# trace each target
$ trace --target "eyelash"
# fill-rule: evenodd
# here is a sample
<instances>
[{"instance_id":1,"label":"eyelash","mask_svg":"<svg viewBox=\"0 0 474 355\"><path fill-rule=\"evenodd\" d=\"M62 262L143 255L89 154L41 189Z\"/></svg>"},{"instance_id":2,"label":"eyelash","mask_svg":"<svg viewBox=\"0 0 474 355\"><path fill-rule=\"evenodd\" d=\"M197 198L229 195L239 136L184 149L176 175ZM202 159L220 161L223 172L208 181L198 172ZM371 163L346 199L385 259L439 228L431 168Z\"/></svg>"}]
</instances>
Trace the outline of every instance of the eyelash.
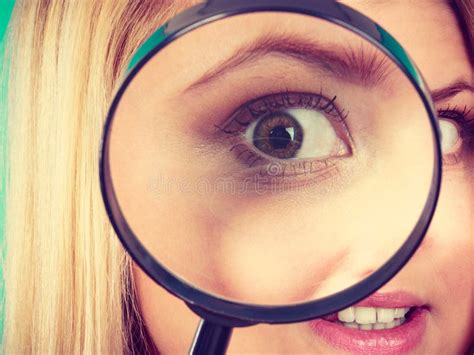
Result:
<instances>
[{"instance_id":1,"label":"eyelash","mask_svg":"<svg viewBox=\"0 0 474 355\"><path fill-rule=\"evenodd\" d=\"M223 127L216 125L214 126L225 134L232 135L240 134L254 119L259 118L267 113L283 108L290 108L294 107L311 108L315 109L330 115L340 122L345 122L349 113L339 107L336 101L338 95L334 95L331 100L322 92L321 88L319 94L294 92L286 89L284 91L273 94L266 95L250 101L233 113L230 119ZM240 121L236 118L244 114L246 110L253 117L247 121ZM290 102L290 97L299 97L299 102ZM253 105L263 104L264 107L256 108ZM313 102L315 97L318 102Z\"/></svg>"},{"instance_id":2,"label":"eyelash","mask_svg":"<svg viewBox=\"0 0 474 355\"><path fill-rule=\"evenodd\" d=\"M450 103L445 108L437 109L438 117L451 120L458 124L461 130L460 135L461 139L465 140L469 140L474 138L474 119L468 119L468 116L471 111L473 111L474 107L469 108L466 104L462 109L457 106L451 107Z\"/></svg>"},{"instance_id":3,"label":"eyelash","mask_svg":"<svg viewBox=\"0 0 474 355\"><path fill-rule=\"evenodd\" d=\"M443 116L441 117L449 118L465 120L466 119L468 114L473 110L473 108L469 108L466 104L462 110L460 109L456 106L452 107L448 104L449 105L445 108L439 109L438 111L438 115Z\"/></svg>"}]
</instances>

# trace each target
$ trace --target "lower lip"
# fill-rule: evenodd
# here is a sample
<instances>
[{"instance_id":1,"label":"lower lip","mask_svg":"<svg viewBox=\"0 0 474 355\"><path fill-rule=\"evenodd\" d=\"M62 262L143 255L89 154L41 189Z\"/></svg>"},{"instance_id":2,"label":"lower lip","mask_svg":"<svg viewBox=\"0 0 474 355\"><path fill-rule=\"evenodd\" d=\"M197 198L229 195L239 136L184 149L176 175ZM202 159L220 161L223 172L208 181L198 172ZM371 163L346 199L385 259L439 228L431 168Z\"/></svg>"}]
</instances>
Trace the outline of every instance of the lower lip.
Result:
<instances>
[{"instance_id":1,"label":"lower lip","mask_svg":"<svg viewBox=\"0 0 474 355\"><path fill-rule=\"evenodd\" d=\"M417 307L403 324L395 328L383 330L371 330L367 331L354 329L345 327L343 325L320 319L308 322L313 333L322 338L333 347L353 353L360 354L396 354L405 353L415 348L421 341L425 331L426 325L426 318L428 310L424 308Z\"/></svg>"}]
</instances>

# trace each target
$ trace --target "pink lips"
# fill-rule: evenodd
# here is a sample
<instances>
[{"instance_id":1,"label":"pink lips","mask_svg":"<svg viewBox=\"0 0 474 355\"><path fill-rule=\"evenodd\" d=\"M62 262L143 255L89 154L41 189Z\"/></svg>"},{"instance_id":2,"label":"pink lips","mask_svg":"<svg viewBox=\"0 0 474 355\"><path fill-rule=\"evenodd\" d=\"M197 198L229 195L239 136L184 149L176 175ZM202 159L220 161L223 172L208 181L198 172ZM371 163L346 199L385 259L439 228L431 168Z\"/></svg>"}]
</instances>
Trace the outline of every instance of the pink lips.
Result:
<instances>
[{"instance_id":1,"label":"pink lips","mask_svg":"<svg viewBox=\"0 0 474 355\"><path fill-rule=\"evenodd\" d=\"M381 330L371 330L367 331L348 328L340 324L327 320L334 320L336 315L330 315L326 317L308 322L310 328L315 335L320 337L334 347L351 353L364 354L398 354L408 352L416 347L421 341L425 332L427 316L429 312L420 300L409 294L405 293L377 293L353 306L393 308L410 307L415 307L409 312L406 322L396 328Z\"/></svg>"}]
</instances>

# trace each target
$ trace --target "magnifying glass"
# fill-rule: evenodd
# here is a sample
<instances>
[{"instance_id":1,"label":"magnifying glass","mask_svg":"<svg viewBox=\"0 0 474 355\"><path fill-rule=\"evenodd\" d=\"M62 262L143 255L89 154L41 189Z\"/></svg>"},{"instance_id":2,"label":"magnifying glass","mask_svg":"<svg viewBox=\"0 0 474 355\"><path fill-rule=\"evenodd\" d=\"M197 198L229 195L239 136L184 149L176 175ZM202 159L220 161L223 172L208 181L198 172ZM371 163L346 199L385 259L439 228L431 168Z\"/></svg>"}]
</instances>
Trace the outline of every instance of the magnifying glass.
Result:
<instances>
[{"instance_id":1,"label":"magnifying glass","mask_svg":"<svg viewBox=\"0 0 474 355\"><path fill-rule=\"evenodd\" d=\"M342 4L332 1L221 0L200 4L178 15L150 36L134 56L111 105L104 130L100 164L101 188L107 212L120 240L138 265L156 282L183 301L202 319L189 353L196 354L224 354L233 328L263 323L273 324L305 321L336 312L368 296L390 280L411 257L422 240L433 215L439 193L441 172L439 130L428 92L416 67L398 43L381 27L363 15Z\"/></svg>"}]
</instances>

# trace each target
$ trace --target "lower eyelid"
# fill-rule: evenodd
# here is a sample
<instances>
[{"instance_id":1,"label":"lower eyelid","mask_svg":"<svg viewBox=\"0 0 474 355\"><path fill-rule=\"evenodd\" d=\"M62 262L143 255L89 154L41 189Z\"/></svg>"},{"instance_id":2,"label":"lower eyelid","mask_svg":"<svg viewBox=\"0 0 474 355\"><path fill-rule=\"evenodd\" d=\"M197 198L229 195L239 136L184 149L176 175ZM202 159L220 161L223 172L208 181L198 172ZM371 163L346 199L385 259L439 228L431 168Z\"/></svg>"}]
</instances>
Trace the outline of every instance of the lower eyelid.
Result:
<instances>
[{"instance_id":1,"label":"lower eyelid","mask_svg":"<svg viewBox=\"0 0 474 355\"><path fill-rule=\"evenodd\" d=\"M252 181L256 184L261 186L282 184L292 185L310 182L320 182L337 174L338 172L337 162L340 158L329 158L324 160L304 159L294 159L282 160L266 158L255 152L244 143L238 143L232 147L230 151L234 154L235 159L246 165L245 169L238 169L236 174L243 180Z\"/></svg>"},{"instance_id":2,"label":"lower eyelid","mask_svg":"<svg viewBox=\"0 0 474 355\"><path fill-rule=\"evenodd\" d=\"M444 154L442 158L443 166L448 166L448 167L452 166L456 166L463 162L462 161L462 159L460 159L460 155L458 154L453 153Z\"/></svg>"},{"instance_id":3,"label":"lower eyelid","mask_svg":"<svg viewBox=\"0 0 474 355\"><path fill-rule=\"evenodd\" d=\"M237 172L237 180L252 184L259 188L266 187L272 187L272 190L276 187L283 189L290 188L310 183L319 183L338 174L339 170L337 164L329 160L323 161L299 161L285 162L265 161L263 160L252 166Z\"/></svg>"}]
</instances>

